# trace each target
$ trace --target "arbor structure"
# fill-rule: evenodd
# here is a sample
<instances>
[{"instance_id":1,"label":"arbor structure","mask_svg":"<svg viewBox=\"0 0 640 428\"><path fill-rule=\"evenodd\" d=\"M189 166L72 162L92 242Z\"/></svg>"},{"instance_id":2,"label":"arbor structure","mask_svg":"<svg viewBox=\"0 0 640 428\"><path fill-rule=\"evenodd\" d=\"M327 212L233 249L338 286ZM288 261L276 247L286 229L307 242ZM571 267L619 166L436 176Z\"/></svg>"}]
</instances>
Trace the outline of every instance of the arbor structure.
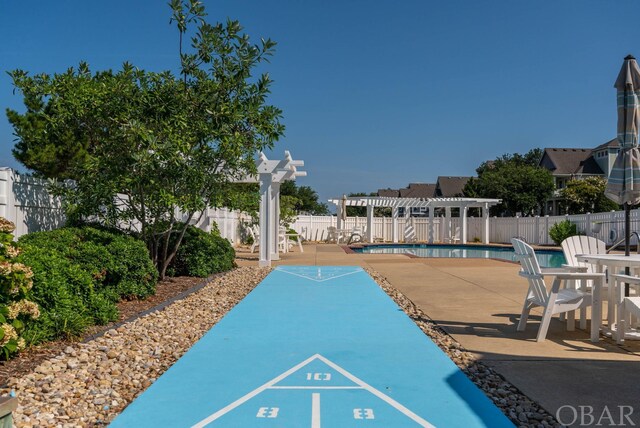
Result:
<instances>
[{"instance_id":1,"label":"arbor structure","mask_svg":"<svg viewBox=\"0 0 640 428\"><path fill-rule=\"evenodd\" d=\"M72 218L94 218L112 226L136 228L145 242L162 277L180 245L188 223L197 220L206 207L241 204L243 198L241 189L233 183L256 172L255 155L275 142L283 134L284 126L280 123L281 111L267 102L271 81L266 73L254 79L252 72L273 54L275 43L267 39L253 45L236 20L210 25L205 20L204 6L197 0L172 0L170 4L180 39L180 76L168 72L147 72L125 63L120 71L92 72L85 62L60 74L31 76L20 69L11 73L15 87L23 93L26 113L7 112L18 139L14 152L17 159L41 176L55 179L74 178L74 186L57 186L55 191L64 196L68 215ZM191 53L186 52L183 42L190 24L197 27L191 43Z\"/></svg>"}]
</instances>

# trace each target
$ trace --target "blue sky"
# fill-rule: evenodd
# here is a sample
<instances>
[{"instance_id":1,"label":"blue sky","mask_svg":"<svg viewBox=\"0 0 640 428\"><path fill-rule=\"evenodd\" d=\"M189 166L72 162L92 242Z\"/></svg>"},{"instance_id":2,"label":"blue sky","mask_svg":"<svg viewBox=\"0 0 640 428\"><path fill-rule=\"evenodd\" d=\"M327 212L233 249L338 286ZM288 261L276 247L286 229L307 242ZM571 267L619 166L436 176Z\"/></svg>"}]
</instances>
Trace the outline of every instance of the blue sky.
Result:
<instances>
[{"instance_id":1,"label":"blue sky","mask_svg":"<svg viewBox=\"0 0 640 428\"><path fill-rule=\"evenodd\" d=\"M446 1L285 0L268 2L255 0L204 0L211 21L238 18L254 41L267 36L278 42L277 52L266 69L275 81L270 102L283 109L287 135L275 145L274 158L288 148L296 159L305 159L308 176L298 182L316 189L323 200L344 193L403 187L410 182L435 182L438 175L473 175L480 162L510 152L525 152L534 147L594 147L614 137L616 122L614 81L626 54L640 55L640 25L632 18L640 15L640 2L634 1ZM169 25L170 9L163 0L114 0L99 2L82 0L37 1L0 1L0 108L0 166L20 167L11 155L14 137L3 110L23 108L5 71L20 68L34 73L62 71L84 59L95 70L120 67L124 60L149 70L177 69L177 31Z\"/></svg>"}]
</instances>

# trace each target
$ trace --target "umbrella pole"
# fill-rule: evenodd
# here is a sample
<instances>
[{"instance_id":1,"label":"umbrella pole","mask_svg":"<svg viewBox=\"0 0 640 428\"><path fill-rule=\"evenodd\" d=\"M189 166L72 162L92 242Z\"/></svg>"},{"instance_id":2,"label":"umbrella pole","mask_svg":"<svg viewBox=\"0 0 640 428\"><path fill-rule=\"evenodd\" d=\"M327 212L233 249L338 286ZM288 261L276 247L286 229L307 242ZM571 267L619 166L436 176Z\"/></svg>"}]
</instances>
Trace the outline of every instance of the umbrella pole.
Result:
<instances>
[{"instance_id":1,"label":"umbrella pole","mask_svg":"<svg viewBox=\"0 0 640 428\"><path fill-rule=\"evenodd\" d=\"M625 216L625 256L630 256L630 234L631 236L630 229L630 204L625 202L624 206ZM629 284L625 282L625 296L629 296ZM629 267L625 267L625 274L628 275L631 273Z\"/></svg>"},{"instance_id":2,"label":"umbrella pole","mask_svg":"<svg viewBox=\"0 0 640 428\"><path fill-rule=\"evenodd\" d=\"M625 256L630 256L630 206L629 202L624 204L625 220ZM627 84L624 91L623 106L624 133L623 137L624 143L624 147L627 147L626 143L627 135L627 101L629 86L629 84ZM625 282L625 297L629 295L629 284ZM630 271L629 267L625 267L625 274L630 276Z\"/></svg>"}]
</instances>

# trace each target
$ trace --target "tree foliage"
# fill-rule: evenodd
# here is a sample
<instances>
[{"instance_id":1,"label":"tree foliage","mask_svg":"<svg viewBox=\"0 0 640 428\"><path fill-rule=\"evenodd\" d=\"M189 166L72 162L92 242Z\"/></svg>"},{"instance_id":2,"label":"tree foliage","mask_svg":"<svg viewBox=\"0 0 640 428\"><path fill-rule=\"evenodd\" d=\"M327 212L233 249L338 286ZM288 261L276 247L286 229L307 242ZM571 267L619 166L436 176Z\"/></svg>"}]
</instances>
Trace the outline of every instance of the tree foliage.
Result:
<instances>
[{"instance_id":1,"label":"tree foliage","mask_svg":"<svg viewBox=\"0 0 640 428\"><path fill-rule=\"evenodd\" d=\"M329 212L327 204L320 202L317 192L308 186L300 186L298 187L294 181L286 181L281 184L280 190L281 198L284 196L295 198L292 208L298 213L304 212L313 215L327 215Z\"/></svg>"},{"instance_id":2,"label":"tree foliage","mask_svg":"<svg viewBox=\"0 0 640 428\"><path fill-rule=\"evenodd\" d=\"M604 193L607 182L604 178L595 176L582 179L569 180L565 188L561 189L561 196L566 199L567 203L568 214L583 214L589 212L602 212L619 209L619 205L607 198Z\"/></svg>"},{"instance_id":3,"label":"tree foliage","mask_svg":"<svg viewBox=\"0 0 640 428\"><path fill-rule=\"evenodd\" d=\"M549 235L556 245L560 245L564 240L568 238L579 234L577 229L577 225L568 220L564 220L554 224L549 230Z\"/></svg>"},{"instance_id":4,"label":"tree foliage","mask_svg":"<svg viewBox=\"0 0 640 428\"><path fill-rule=\"evenodd\" d=\"M519 212L525 215L531 215L539 212L548 198L552 195L554 188L553 178L549 171L544 168L537 166L542 152L540 149L534 149L523 155L516 153L503 155L495 160L483 163L476 169L478 177L470 180L465 186L464 193L467 197L496 198L503 200L500 204L492 208L492 215L514 215Z\"/></svg>"},{"instance_id":5,"label":"tree foliage","mask_svg":"<svg viewBox=\"0 0 640 428\"><path fill-rule=\"evenodd\" d=\"M132 222L138 228L162 277L179 247L188 223L195 221L208 206L241 205L247 202L237 186L231 184L234 179L255 172L254 154L271 146L285 131L280 122L281 110L267 103L271 82L268 74L252 77L252 71L274 53L275 42L264 39L253 45L237 21L208 25L202 3L196 0L172 0L170 4L180 38L181 76L166 72L147 72L127 63L118 71L92 72L86 63L60 74L30 76L26 71L16 70L10 73L16 88L22 92L26 108L25 114L7 111L18 140L13 153L24 165L47 178L74 178L75 186L57 187L65 200L70 218L91 217L114 227ZM198 26L191 41L191 54L184 51L183 40L191 24ZM174 233L179 239L169 239Z\"/></svg>"}]
</instances>

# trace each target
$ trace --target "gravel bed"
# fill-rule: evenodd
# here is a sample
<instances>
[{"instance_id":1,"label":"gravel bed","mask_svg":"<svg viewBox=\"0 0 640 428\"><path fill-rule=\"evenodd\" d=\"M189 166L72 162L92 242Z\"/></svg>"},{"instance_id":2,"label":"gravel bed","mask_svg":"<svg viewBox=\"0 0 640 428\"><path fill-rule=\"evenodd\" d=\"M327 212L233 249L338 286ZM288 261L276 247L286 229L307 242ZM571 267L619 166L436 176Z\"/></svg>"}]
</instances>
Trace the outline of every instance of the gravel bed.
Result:
<instances>
[{"instance_id":1,"label":"gravel bed","mask_svg":"<svg viewBox=\"0 0 640 428\"><path fill-rule=\"evenodd\" d=\"M145 299L122 300L116 304L118 309L119 316L118 320L109 324L93 326L86 330L82 337L70 339L62 339L29 347L8 361L0 361L0 388L5 388L10 377L18 378L31 372L42 362L59 354L67 347L78 341L87 342L102 334L112 328L116 328L122 323L147 313L145 311L168 301L183 293L188 293L208 281L202 278L184 277L169 278L157 284L155 294Z\"/></svg>"},{"instance_id":2,"label":"gravel bed","mask_svg":"<svg viewBox=\"0 0 640 428\"><path fill-rule=\"evenodd\" d=\"M0 395L4 395L13 390L20 401L14 416L16 427L77 427L106 425L177 360L234 306L248 294L271 270L263 268L245 267L236 269L220 277L215 278L201 290L158 311L149 314L111 330L91 342L70 344L63 352L37 366L33 372L19 378L10 378L7 389L0 390Z\"/></svg>"},{"instance_id":3,"label":"gravel bed","mask_svg":"<svg viewBox=\"0 0 640 428\"><path fill-rule=\"evenodd\" d=\"M439 346L451 359L494 403L516 426L530 428L562 427L555 417L525 395L498 373L478 361L473 354L467 351L423 312L408 298L389 283L384 276L367 267L366 270L379 285L431 340Z\"/></svg>"}]
</instances>

